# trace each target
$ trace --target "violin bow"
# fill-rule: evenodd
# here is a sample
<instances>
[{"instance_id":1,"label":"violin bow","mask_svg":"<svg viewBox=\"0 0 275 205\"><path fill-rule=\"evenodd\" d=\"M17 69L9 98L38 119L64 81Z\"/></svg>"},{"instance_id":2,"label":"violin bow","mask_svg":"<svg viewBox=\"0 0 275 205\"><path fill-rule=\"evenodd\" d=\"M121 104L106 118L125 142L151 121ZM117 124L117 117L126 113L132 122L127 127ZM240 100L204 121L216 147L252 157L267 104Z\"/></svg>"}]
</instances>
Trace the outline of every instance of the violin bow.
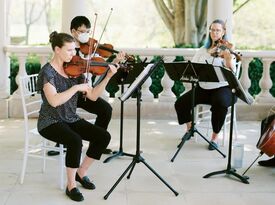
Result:
<instances>
[{"instance_id":1,"label":"violin bow","mask_svg":"<svg viewBox=\"0 0 275 205\"><path fill-rule=\"evenodd\" d=\"M107 19L102 32L100 37L97 42L93 52L90 59L94 57L96 53L96 51L98 47L100 44L100 42L103 36L103 34L105 31L111 15L113 10L113 8L111 8L110 12ZM94 88L97 85L105 78L106 74L107 73L109 69L107 69L106 73L102 75L101 76L93 86ZM90 61L87 63L90 64Z\"/></svg>"},{"instance_id":2,"label":"violin bow","mask_svg":"<svg viewBox=\"0 0 275 205\"><path fill-rule=\"evenodd\" d=\"M92 42L90 42L89 45L88 59L86 65L86 76L85 81L87 84L87 80L89 71L90 59L91 59L89 55L90 51L91 53L92 45L91 46ZM95 17L93 29L92 34L92 39L94 39L95 30L96 26L97 18L97 13L95 13Z\"/></svg>"},{"instance_id":3,"label":"violin bow","mask_svg":"<svg viewBox=\"0 0 275 205\"><path fill-rule=\"evenodd\" d=\"M91 56L94 57L96 53L96 51L98 47L100 44L100 42L103 36L103 34L105 31L111 15L113 10L113 8L111 8L110 12L107 19L102 32L100 37L97 42L94 50Z\"/></svg>"},{"instance_id":4,"label":"violin bow","mask_svg":"<svg viewBox=\"0 0 275 205\"><path fill-rule=\"evenodd\" d=\"M84 83L88 83L89 68L90 62L90 58L89 54L92 48L91 49L92 45L91 47L91 43L90 41L89 45L88 49L89 47L88 57L86 65L86 72L85 70L86 75L84 81ZM95 17L93 29L92 34L92 39L94 39L95 27L96 27L97 17L97 13L95 13ZM84 95L85 99L86 102L86 95Z\"/></svg>"}]
</instances>

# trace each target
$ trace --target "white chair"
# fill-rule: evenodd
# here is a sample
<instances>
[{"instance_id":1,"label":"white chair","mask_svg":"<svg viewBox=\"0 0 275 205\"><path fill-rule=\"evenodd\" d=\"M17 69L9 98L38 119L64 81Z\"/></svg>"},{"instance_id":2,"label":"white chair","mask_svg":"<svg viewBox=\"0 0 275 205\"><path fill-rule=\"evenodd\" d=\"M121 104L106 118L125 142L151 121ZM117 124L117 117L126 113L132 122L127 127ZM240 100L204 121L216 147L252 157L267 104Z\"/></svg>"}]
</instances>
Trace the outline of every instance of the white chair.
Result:
<instances>
[{"instance_id":1,"label":"white chair","mask_svg":"<svg viewBox=\"0 0 275 205\"><path fill-rule=\"evenodd\" d=\"M55 147L55 143L51 143L46 139L39 134L36 127L31 126L30 119L38 118L40 108L42 101L40 94L37 93L36 88L36 83L38 74L29 75L20 77L20 90L22 101L23 110L24 118L25 138L24 153L22 169L20 179L20 183L23 184L26 171L27 163L29 157L40 157L43 161L42 171L44 172L46 167L46 159L57 159L54 157L50 157L50 158L46 156L46 150L52 150L61 152L58 158L59 164L59 171L60 177L59 175L60 188L64 190L64 149L63 145L59 146L60 147Z\"/></svg>"},{"instance_id":2,"label":"white chair","mask_svg":"<svg viewBox=\"0 0 275 205\"><path fill-rule=\"evenodd\" d=\"M211 116L210 105L200 104L196 106L195 111L195 121L198 127L202 122L206 122L207 124L205 127L207 131L207 136L209 136L209 132L211 125ZM230 123L231 117L231 107L229 107L228 110L223 128L222 146L224 146L227 132L227 125L231 124ZM236 105L234 111L233 126L234 130L233 131L234 140L237 141L237 134L238 136L237 128L236 109ZM236 71L235 75L239 78L240 71L241 67L241 61L240 61L236 63ZM196 136L196 140L197 142L197 138Z\"/></svg>"}]
</instances>

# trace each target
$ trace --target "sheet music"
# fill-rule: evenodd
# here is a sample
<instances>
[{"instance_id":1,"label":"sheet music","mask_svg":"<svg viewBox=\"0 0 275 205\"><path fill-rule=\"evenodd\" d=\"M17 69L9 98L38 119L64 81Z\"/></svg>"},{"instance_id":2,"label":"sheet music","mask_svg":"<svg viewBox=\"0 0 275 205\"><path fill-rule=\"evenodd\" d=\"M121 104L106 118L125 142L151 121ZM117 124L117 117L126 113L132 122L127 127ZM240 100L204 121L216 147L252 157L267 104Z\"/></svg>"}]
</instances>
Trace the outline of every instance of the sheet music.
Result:
<instances>
[{"instance_id":1,"label":"sheet music","mask_svg":"<svg viewBox=\"0 0 275 205\"><path fill-rule=\"evenodd\" d=\"M250 105L254 102L254 99L249 93L245 92L245 91L242 86L240 82L237 80L238 84L238 87L240 91L243 95L240 95L243 97L238 96L239 98L245 102Z\"/></svg>"},{"instance_id":2,"label":"sheet music","mask_svg":"<svg viewBox=\"0 0 275 205\"><path fill-rule=\"evenodd\" d=\"M214 69L218 78L219 82L225 82L226 80L224 77L223 72L222 74L221 67L219 66L214 66Z\"/></svg>"},{"instance_id":3,"label":"sheet music","mask_svg":"<svg viewBox=\"0 0 275 205\"><path fill-rule=\"evenodd\" d=\"M149 72L151 68L154 64L148 64L144 69L139 75L136 79L130 86L126 91L126 92L121 95L120 99L123 101L124 101L129 98L132 93L136 88L138 85Z\"/></svg>"},{"instance_id":4,"label":"sheet music","mask_svg":"<svg viewBox=\"0 0 275 205\"><path fill-rule=\"evenodd\" d=\"M240 98L241 100L250 105L254 102L254 100L252 96L244 90L241 84L237 78L233 73L232 71L226 68L222 67L221 68L223 73L229 84L229 86L232 90L233 87L236 91L236 96Z\"/></svg>"}]
</instances>

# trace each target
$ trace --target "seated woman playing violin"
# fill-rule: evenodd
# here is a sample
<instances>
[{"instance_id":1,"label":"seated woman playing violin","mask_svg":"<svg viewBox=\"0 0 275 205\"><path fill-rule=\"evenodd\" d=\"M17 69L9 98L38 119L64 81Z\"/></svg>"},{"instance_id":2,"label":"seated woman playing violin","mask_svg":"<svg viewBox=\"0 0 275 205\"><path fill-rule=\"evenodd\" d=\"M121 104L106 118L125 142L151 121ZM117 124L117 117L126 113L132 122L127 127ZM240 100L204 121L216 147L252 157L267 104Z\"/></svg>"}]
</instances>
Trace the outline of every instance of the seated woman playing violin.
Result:
<instances>
[{"instance_id":1,"label":"seated woman playing violin","mask_svg":"<svg viewBox=\"0 0 275 205\"><path fill-rule=\"evenodd\" d=\"M76 181L80 183L85 189L95 189L95 185L90 181L87 175L89 168L94 161L100 159L103 152L108 145L111 137L107 130L99 126L92 124L85 120L80 118L76 113L79 94L85 92L85 97L91 101L96 101L104 90L110 78L116 73L117 69L114 65L109 65L110 68L104 80L95 88L90 87L88 83L83 83L84 76L82 75L76 78L70 78L63 69L64 62L70 62L75 52L75 45L74 38L68 34L64 33L57 33L56 31L50 34L50 42L54 53L52 58L49 63L45 64L42 68L39 73L37 84L37 89L41 94L43 102L40 109L37 128L40 134L44 137L55 142L66 145L67 149L65 161L67 176L67 182L66 195L75 201L81 201L85 199L82 194L78 189L76 185ZM81 164L82 140L89 141L89 146Z\"/></svg>"},{"instance_id":2,"label":"seated woman playing violin","mask_svg":"<svg viewBox=\"0 0 275 205\"><path fill-rule=\"evenodd\" d=\"M195 105L200 104L207 104L211 105L211 111L212 113L211 120L213 131L211 139L211 143L208 147L209 150L214 150L214 147L218 147L217 141L219 133L224 123L228 108L231 104L231 98L232 94L227 82L199 82L199 84L196 88L195 93ZM217 42L221 40L226 41L226 32L225 23L221 20L217 19L212 22L209 28L209 35L206 44L198 50L192 60L192 62L199 63L206 63L212 64L218 66L223 66L234 71L236 70L235 61L235 55L233 55L229 49L221 49L221 51L217 52L218 47ZM192 93L193 92L189 91L177 99L175 103L175 108L179 124L187 123L187 130L191 129L191 111Z\"/></svg>"},{"instance_id":3,"label":"seated woman playing violin","mask_svg":"<svg viewBox=\"0 0 275 205\"><path fill-rule=\"evenodd\" d=\"M112 108L110 104L102 98L98 97L96 101L84 98L82 93L78 93L80 95L78 99L77 107L81 108L88 112L96 115L95 125L96 125L106 130L107 130L109 124L112 116ZM77 16L72 19L71 23L70 28L71 33L75 40L75 45L76 55L81 57L83 58L87 57L80 51L80 45L83 44L87 43L89 41L90 35L91 24L88 18L84 16ZM125 52L119 52L116 56L116 57L113 61L113 63L119 63L119 62L124 60L125 56ZM48 151L48 155L52 155L51 156L60 154L56 151ZM109 149L107 149L103 152L106 154L111 154L113 150Z\"/></svg>"}]
</instances>

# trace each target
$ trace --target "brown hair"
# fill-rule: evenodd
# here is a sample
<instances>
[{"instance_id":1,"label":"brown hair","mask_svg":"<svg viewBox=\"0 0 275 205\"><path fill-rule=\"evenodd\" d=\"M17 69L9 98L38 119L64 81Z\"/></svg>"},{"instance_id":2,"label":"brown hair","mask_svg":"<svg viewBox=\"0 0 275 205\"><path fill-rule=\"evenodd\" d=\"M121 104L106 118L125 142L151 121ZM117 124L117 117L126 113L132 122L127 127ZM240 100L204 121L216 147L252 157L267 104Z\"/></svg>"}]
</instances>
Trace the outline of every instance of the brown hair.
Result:
<instances>
[{"instance_id":1,"label":"brown hair","mask_svg":"<svg viewBox=\"0 0 275 205\"><path fill-rule=\"evenodd\" d=\"M59 33L55 31L54 31L50 34L49 39L50 44L51 42L51 46L53 51L56 46L60 48L67 42L73 42L75 41L73 37L70 35L66 33Z\"/></svg>"}]
</instances>

